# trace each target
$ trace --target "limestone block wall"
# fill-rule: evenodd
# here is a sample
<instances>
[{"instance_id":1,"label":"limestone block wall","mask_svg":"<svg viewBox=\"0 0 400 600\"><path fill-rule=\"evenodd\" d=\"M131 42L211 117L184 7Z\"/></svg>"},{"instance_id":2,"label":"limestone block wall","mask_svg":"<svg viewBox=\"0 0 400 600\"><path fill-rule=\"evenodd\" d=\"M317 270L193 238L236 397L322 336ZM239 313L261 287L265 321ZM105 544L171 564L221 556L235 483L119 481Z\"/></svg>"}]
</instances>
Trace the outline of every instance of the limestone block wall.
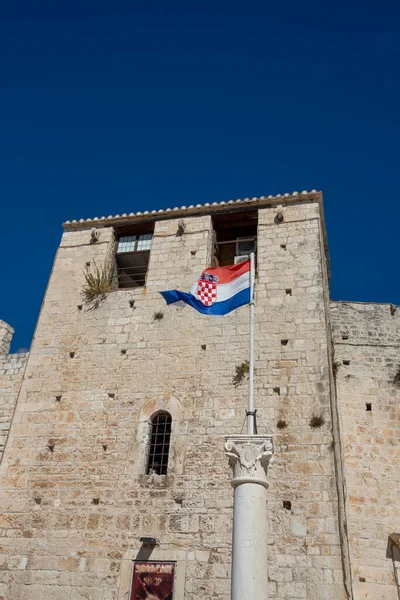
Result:
<instances>
[{"instance_id":1,"label":"limestone block wall","mask_svg":"<svg viewBox=\"0 0 400 600\"><path fill-rule=\"evenodd\" d=\"M4 448L11 422L12 416L15 406L19 389L22 379L24 369L28 355L27 353L22 353L8 354L14 331L12 327L3 321L0 321L0 461L1 463Z\"/></svg>"},{"instance_id":2,"label":"limestone block wall","mask_svg":"<svg viewBox=\"0 0 400 600\"><path fill-rule=\"evenodd\" d=\"M0 474L0 599L5 600L121 600L127 598L133 558L177 561L176 600L229 600L230 592L232 509L231 471L224 453L225 436L243 431L247 393L246 381L234 388L232 381L236 366L248 358L248 306L220 318L203 316L188 307L180 311L166 306L158 291L172 288L187 289L210 262L212 234L210 214L184 219L185 233L177 238L178 218L156 222L146 289L112 291L96 308L83 305L81 295L85 263L102 264L110 255L114 237L112 227L101 227L98 243L90 244L90 229L65 232L57 255L35 335ZM284 222L275 224L276 207L260 208L256 300L255 392L259 433L274 434L276 459L271 469L268 495L269 523L270 598L277 599L339 600L345 597L338 530L338 509L332 439L325 301L327 285L324 273L320 206L314 201L283 204ZM159 409L169 410L173 419L169 470L166 476L145 475L145 469L150 417ZM152 552L140 543L140 536L155 536L160 543ZM320 428L310 428L311 416L323 417ZM155 311L162 311L163 319L154 320Z\"/></svg>"},{"instance_id":3,"label":"limestone block wall","mask_svg":"<svg viewBox=\"0 0 400 600\"><path fill-rule=\"evenodd\" d=\"M0 355L7 354L9 353L11 343L14 331L12 327L7 323L1 320L0 321Z\"/></svg>"},{"instance_id":4,"label":"limestone block wall","mask_svg":"<svg viewBox=\"0 0 400 600\"><path fill-rule=\"evenodd\" d=\"M279 598L345 598L338 516L338 503L335 477L329 372L325 305L328 293L319 208L314 203L284 208L284 222L278 227L274 226L272 211L260 211L259 231L263 242L258 248L259 280L257 286L257 308L259 321L257 374L260 387L258 396L263 415L268 416L264 428L274 434L276 462L270 472L269 506L271 539L270 576ZM309 425L313 416L323 418L321 427L314 428ZM291 504L290 511L283 507L288 500Z\"/></svg>"},{"instance_id":5,"label":"limestone block wall","mask_svg":"<svg viewBox=\"0 0 400 600\"><path fill-rule=\"evenodd\" d=\"M400 367L400 309L391 305L342 302L331 302L331 311L335 358L336 381L342 433L345 478L347 487L347 504L346 508L353 580L354 596L356 600L369 599L398 600L400 593L396 584L395 571L400 564L393 560L389 535L400 532L400 390L394 379Z\"/></svg>"}]
</instances>

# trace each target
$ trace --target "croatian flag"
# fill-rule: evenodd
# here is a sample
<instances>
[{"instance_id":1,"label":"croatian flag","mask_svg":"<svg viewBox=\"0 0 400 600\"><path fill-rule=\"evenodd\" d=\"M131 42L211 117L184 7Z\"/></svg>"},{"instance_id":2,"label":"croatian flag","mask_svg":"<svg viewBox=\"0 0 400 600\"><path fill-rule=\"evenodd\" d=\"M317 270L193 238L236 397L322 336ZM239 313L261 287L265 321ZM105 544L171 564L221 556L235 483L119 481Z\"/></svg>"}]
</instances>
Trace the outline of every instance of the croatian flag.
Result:
<instances>
[{"instance_id":1,"label":"croatian flag","mask_svg":"<svg viewBox=\"0 0 400 600\"><path fill-rule=\"evenodd\" d=\"M191 306L201 313L211 315L225 315L239 307L250 302L250 260L232 266L210 268L203 271L197 282L193 284L190 292L183 292L176 290L172 290L161 292L168 305L183 302Z\"/></svg>"}]
</instances>

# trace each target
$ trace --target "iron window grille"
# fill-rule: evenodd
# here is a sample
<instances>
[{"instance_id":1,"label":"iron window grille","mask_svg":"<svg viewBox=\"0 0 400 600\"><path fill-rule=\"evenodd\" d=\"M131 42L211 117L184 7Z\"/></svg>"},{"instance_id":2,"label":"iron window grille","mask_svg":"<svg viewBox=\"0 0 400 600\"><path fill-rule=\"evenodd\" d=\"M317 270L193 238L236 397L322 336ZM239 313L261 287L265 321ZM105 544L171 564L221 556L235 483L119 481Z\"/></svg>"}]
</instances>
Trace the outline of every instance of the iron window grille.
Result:
<instances>
[{"instance_id":1,"label":"iron window grille","mask_svg":"<svg viewBox=\"0 0 400 600\"><path fill-rule=\"evenodd\" d=\"M147 233L143 233L124 235L119 235L116 245L114 274L113 278L118 288L133 288L145 286L153 235L152 231Z\"/></svg>"},{"instance_id":2,"label":"iron window grille","mask_svg":"<svg viewBox=\"0 0 400 600\"><path fill-rule=\"evenodd\" d=\"M147 470L147 474L167 475L170 445L172 418L170 414L165 412L158 412L153 418L151 422L151 434Z\"/></svg>"}]
</instances>

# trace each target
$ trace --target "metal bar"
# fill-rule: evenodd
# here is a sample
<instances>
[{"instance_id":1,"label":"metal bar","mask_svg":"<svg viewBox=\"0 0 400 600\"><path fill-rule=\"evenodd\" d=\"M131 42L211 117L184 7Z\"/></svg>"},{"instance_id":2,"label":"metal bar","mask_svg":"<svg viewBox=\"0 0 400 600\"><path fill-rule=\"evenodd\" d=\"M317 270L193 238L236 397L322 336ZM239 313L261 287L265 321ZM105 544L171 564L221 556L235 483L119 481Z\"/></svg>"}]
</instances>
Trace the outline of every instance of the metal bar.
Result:
<instances>
[{"instance_id":1,"label":"metal bar","mask_svg":"<svg viewBox=\"0 0 400 600\"><path fill-rule=\"evenodd\" d=\"M254 300L255 270L255 256L253 251L250 255L250 321L249 344L249 393L248 402L247 425L247 433L254 436L255 430L254 395L254 307L255 309Z\"/></svg>"},{"instance_id":2,"label":"metal bar","mask_svg":"<svg viewBox=\"0 0 400 600\"><path fill-rule=\"evenodd\" d=\"M254 236L253 237L236 239L227 241L216 241L215 244L216 245L233 244L245 242L251 242L256 240L257 238L258 237Z\"/></svg>"},{"instance_id":3,"label":"metal bar","mask_svg":"<svg viewBox=\"0 0 400 600\"><path fill-rule=\"evenodd\" d=\"M136 270L140 269L144 272L148 271L147 270L146 266L142 265L138 265L140 266L135 266L117 267L116 269L117 271Z\"/></svg>"},{"instance_id":4,"label":"metal bar","mask_svg":"<svg viewBox=\"0 0 400 600\"><path fill-rule=\"evenodd\" d=\"M115 256L134 255L141 254L150 253L150 249L144 249L142 250L133 250L118 252L115 253Z\"/></svg>"},{"instance_id":5,"label":"metal bar","mask_svg":"<svg viewBox=\"0 0 400 600\"><path fill-rule=\"evenodd\" d=\"M152 420L151 442L148 463L147 473L150 474L154 472L160 475L167 475L170 444L171 424L171 418L168 414L162 413L158 413Z\"/></svg>"}]
</instances>

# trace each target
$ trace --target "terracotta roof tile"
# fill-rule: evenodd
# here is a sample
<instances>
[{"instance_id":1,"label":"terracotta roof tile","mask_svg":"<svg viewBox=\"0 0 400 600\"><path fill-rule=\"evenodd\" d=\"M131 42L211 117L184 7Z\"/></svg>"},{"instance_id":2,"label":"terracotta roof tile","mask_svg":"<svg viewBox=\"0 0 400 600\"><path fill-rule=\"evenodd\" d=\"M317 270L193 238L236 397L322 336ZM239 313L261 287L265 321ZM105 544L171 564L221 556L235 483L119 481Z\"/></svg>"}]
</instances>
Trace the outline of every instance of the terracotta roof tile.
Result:
<instances>
[{"instance_id":1,"label":"terracotta roof tile","mask_svg":"<svg viewBox=\"0 0 400 600\"><path fill-rule=\"evenodd\" d=\"M274 196L270 195L266 197L265 196L225 201L193 205L170 208L132 213L119 215L113 215L83 219L67 221L63 224L64 229L78 229L82 225L86 226L99 224L103 225L108 224L115 224L119 221L135 219L139 220L142 218L156 215L165 216L172 212L177 212L185 216L184 213L191 214L196 214L205 209L227 208L233 205L255 203L261 204L265 201L269 203L283 199L293 198L308 196L313 196L321 193L316 190L307 191L305 190L301 192L295 191L291 193L279 194Z\"/></svg>"}]
</instances>

